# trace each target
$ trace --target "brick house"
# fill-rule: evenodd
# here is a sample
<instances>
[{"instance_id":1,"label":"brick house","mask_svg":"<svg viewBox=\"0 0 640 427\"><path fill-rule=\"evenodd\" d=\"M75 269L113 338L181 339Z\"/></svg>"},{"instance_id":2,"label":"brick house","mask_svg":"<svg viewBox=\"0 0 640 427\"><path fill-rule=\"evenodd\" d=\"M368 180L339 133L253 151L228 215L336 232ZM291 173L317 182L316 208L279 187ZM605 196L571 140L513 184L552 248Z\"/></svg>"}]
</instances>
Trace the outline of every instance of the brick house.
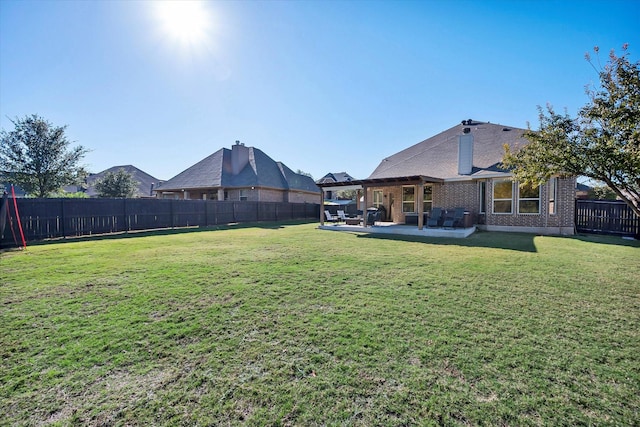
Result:
<instances>
[{"instance_id":1,"label":"brick house","mask_svg":"<svg viewBox=\"0 0 640 427\"><path fill-rule=\"evenodd\" d=\"M366 207L383 207L387 221L398 223L418 223L419 228L425 226L429 214L434 207L450 210L464 207L473 222L479 229L494 231L517 231L544 234L574 234L575 177L554 177L547 183L538 187L522 187L512 180L512 173L500 167L505 144L514 149L529 142L523 137L524 129L464 119L461 124L455 126L384 159L367 179L351 182L363 186L364 203Z\"/></svg>"},{"instance_id":2,"label":"brick house","mask_svg":"<svg viewBox=\"0 0 640 427\"><path fill-rule=\"evenodd\" d=\"M281 162L276 162L259 149L246 146L238 141L230 149L222 148L169 180L156 186L154 192L158 198L276 202L302 203L319 203L321 194L312 178L294 172Z\"/></svg>"}]
</instances>

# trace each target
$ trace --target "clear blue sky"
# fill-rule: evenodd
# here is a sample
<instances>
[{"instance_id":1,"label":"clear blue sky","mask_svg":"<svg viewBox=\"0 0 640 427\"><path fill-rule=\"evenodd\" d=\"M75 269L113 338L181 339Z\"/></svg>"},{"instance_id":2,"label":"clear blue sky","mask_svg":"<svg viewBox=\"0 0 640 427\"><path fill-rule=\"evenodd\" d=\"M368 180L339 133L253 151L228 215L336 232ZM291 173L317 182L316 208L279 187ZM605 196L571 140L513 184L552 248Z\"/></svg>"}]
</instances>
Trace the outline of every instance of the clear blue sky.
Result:
<instances>
[{"instance_id":1,"label":"clear blue sky","mask_svg":"<svg viewBox=\"0 0 640 427\"><path fill-rule=\"evenodd\" d=\"M92 150L84 160L90 171L98 172L112 166L131 164L160 179L168 179L222 147L230 148L236 139L293 168L311 173L316 180L328 172L347 172L357 178L366 178L383 158L470 118L517 127L538 126L537 106L549 103L574 115L585 102L584 85L597 82L597 74L583 56L598 44L602 63L610 50L628 43L632 61L640 56L640 1L284 1L227 1L202 3L195 19L186 17L186 28L176 21L184 12L175 10L161 18L162 1L58 1L0 0L0 126L6 130L14 129L9 119L37 113L57 125L68 125L68 138Z\"/></svg>"}]
</instances>

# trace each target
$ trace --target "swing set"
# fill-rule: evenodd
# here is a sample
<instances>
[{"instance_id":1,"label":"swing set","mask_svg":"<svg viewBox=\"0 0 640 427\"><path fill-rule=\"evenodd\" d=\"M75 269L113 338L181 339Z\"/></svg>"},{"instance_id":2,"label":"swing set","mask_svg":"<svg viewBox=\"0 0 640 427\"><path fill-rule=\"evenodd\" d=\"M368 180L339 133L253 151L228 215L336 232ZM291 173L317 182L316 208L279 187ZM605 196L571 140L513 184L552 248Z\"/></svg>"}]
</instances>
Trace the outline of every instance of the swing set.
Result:
<instances>
[{"instance_id":1,"label":"swing set","mask_svg":"<svg viewBox=\"0 0 640 427\"><path fill-rule=\"evenodd\" d=\"M15 196L15 190L13 185L11 185L11 194L13 201L14 214L12 217L10 204L8 198L8 194L5 192L2 198L2 202L0 205L0 238L4 237L5 228L9 228L11 231L15 245L21 249L26 249L26 242L22 225L18 210L17 200ZM22 247L18 241L15 228L17 228L19 232L22 244ZM13 222L15 217L15 223Z\"/></svg>"}]
</instances>

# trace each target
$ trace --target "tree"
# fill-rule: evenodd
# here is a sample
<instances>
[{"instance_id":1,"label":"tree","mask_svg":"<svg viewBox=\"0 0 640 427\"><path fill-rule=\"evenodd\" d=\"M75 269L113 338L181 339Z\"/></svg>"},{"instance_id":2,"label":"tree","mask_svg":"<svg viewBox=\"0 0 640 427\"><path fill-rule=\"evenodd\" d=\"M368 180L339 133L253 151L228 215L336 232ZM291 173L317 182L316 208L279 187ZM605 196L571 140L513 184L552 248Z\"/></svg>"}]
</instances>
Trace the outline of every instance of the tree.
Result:
<instances>
[{"instance_id":1,"label":"tree","mask_svg":"<svg viewBox=\"0 0 640 427\"><path fill-rule=\"evenodd\" d=\"M313 179L313 177L311 173L305 172L297 168L296 173L297 174L309 177L312 179Z\"/></svg>"},{"instance_id":2,"label":"tree","mask_svg":"<svg viewBox=\"0 0 640 427\"><path fill-rule=\"evenodd\" d=\"M79 163L88 150L81 146L69 149L70 142L65 135L66 126L56 127L36 114L19 119L11 120L14 126L14 131L8 132L3 129L0 133L0 179L21 186L29 194L39 197L46 197L65 186L80 183L86 175L86 171Z\"/></svg>"},{"instance_id":3,"label":"tree","mask_svg":"<svg viewBox=\"0 0 640 427\"><path fill-rule=\"evenodd\" d=\"M598 184L593 186L588 192L588 196L590 199L601 200L616 200L617 196L616 193L607 186Z\"/></svg>"},{"instance_id":4,"label":"tree","mask_svg":"<svg viewBox=\"0 0 640 427\"><path fill-rule=\"evenodd\" d=\"M549 104L545 112L539 107L540 127L538 131L528 130L524 136L531 142L514 153L505 146L504 166L512 170L516 179L523 183L536 185L544 183L554 174L584 176L605 183L618 197L626 202L636 214L640 216L640 62L630 63L626 43L623 47L623 53L620 57L612 50L604 67L595 67L587 53L586 58L599 74L600 84L598 88L587 87L586 92L590 101L579 110L578 116L575 120L567 114L557 114ZM598 53L598 47L593 50Z\"/></svg>"},{"instance_id":5,"label":"tree","mask_svg":"<svg viewBox=\"0 0 640 427\"><path fill-rule=\"evenodd\" d=\"M107 172L102 179L97 180L95 184L96 191L98 192L99 197L108 197L129 198L134 196L137 190L138 182L134 180L133 175L121 168L116 172Z\"/></svg>"},{"instance_id":6,"label":"tree","mask_svg":"<svg viewBox=\"0 0 640 427\"><path fill-rule=\"evenodd\" d=\"M336 193L338 199L349 200L356 200L357 196L357 190L338 190Z\"/></svg>"}]
</instances>

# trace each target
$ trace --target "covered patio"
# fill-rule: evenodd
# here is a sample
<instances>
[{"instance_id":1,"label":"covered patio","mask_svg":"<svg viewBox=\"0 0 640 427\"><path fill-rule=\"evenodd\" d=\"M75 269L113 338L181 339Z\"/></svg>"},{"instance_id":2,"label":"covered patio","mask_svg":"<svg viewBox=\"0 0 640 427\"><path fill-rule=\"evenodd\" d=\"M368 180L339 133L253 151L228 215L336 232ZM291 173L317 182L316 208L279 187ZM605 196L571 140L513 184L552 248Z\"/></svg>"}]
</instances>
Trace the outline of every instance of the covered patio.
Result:
<instances>
[{"instance_id":1,"label":"covered patio","mask_svg":"<svg viewBox=\"0 0 640 427\"><path fill-rule=\"evenodd\" d=\"M365 226L361 225L348 225L343 223L333 224L322 224L317 228L325 230L360 233L383 234L400 235L424 237L461 238L466 238L476 231L476 226L465 228L429 228L425 227L420 229L414 225L408 225L389 222L376 222L375 225Z\"/></svg>"},{"instance_id":2,"label":"covered patio","mask_svg":"<svg viewBox=\"0 0 640 427\"><path fill-rule=\"evenodd\" d=\"M425 185L436 183L440 183L440 179L419 175L415 176L377 179L353 180L347 183L318 184L322 190L323 200L325 189L343 186L347 186L358 191L358 209L361 214L356 218L342 218L342 221L336 221L332 218L327 218L323 209L321 209L319 229L327 230L366 233L406 235L429 237L440 237L465 238L472 234L477 228L473 225L468 223L461 227L443 227L440 221L437 226L427 227L426 213L423 209L423 197ZM404 214L399 218L376 218L371 216L375 209L370 202L367 192L367 187L384 188L401 187L411 186L415 188L416 199L414 206L414 212ZM391 206L393 198L389 195Z\"/></svg>"}]
</instances>

